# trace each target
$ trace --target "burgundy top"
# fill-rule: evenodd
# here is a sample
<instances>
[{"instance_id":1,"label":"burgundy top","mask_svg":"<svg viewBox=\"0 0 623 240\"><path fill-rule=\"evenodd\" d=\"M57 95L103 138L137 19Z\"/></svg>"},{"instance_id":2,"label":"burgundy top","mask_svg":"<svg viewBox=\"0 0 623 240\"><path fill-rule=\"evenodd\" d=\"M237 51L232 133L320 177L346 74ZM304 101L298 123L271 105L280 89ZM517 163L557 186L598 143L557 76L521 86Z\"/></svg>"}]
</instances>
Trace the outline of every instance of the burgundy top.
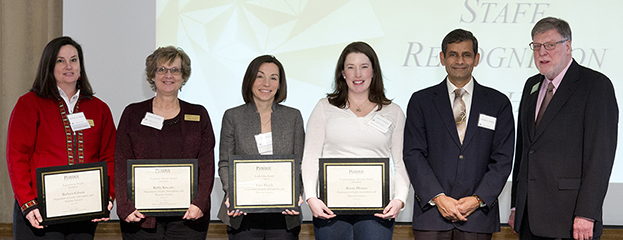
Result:
<instances>
[{"instance_id":1,"label":"burgundy top","mask_svg":"<svg viewBox=\"0 0 623 240\"><path fill-rule=\"evenodd\" d=\"M203 106L188 103L180 100L180 113L173 119L165 120L161 130L141 125L142 120L147 112L153 113L152 108L153 98L142 102L131 104L125 108L119 123L117 134L115 156L115 183L117 202L117 213L121 221L137 209L127 195L127 159L198 159L198 193L191 203L201 209L204 215L196 221L210 221L210 195L213 187L214 175L214 152L215 140L209 115ZM141 223L142 228L155 228L156 217L147 217Z\"/></svg>"}]
</instances>

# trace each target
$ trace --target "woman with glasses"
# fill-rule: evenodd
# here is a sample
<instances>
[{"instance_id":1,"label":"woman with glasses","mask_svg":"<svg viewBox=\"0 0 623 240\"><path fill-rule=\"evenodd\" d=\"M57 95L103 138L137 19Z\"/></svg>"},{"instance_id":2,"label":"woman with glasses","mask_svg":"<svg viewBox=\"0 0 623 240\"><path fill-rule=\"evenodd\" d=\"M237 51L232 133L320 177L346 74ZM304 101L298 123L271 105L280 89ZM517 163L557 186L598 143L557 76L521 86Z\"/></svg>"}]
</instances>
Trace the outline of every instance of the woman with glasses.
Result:
<instances>
[{"instance_id":1,"label":"woman with glasses","mask_svg":"<svg viewBox=\"0 0 623 240\"><path fill-rule=\"evenodd\" d=\"M170 46L159 48L147 57L145 71L149 84L156 93L155 97L126 107L120 120L117 135L115 153L115 172L116 180L115 185L118 189L117 202L117 213L119 216L123 239L168 239L178 237L186 239L206 239L210 216L210 199L214 178L214 151L215 140L209 115L203 106L189 103L178 99L178 93L188 80L191 73L190 60L186 53L179 48ZM137 210L134 204L127 195L127 159L198 159L198 190L188 209L183 216L161 217L147 217Z\"/></svg>"},{"instance_id":2,"label":"woman with glasses","mask_svg":"<svg viewBox=\"0 0 623 240\"><path fill-rule=\"evenodd\" d=\"M300 231L301 218L300 213L289 208L280 213L246 213L230 206L231 202L229 196L229 155L295 155L297 160L303 155L304 135L303 120L299 110L279 104L287 97L286 75L283 66L273 55L262 55L251 61L243 78L242 93L245 104L229 109L224 113L221 130L220 147L219 173L225 195L218 216L227 226L229 239L251 240L276 239L297 239ZM265 148L257 139L269 139L269 148ZM302 203L302 198L297 196L299 207ZM295 164L298 168L300 164L298 160Z\"/></svg>"},{"instance_id":3,"label":"woman with glasses","mask_svg":"<svg viewBox=\"0 0 623 240\"><path fill-rule=\"evenodd\" d=\"M69 37L60 37L49 42L43 51L36 76L30 91L19 98L12 112L9 122L7 142L7 165L15 199L13 222L14 239L93 239L98 221L107 221L108 218L44 226L40 224L42 220L37 193L36 168L97 162L107 162L110 185L110 200L108 210L112 208L112 202L114 198L113 175L115 128L111 112L107 105L95 96L85 71L83 54L81 46ZM79 127L73 124L86 123ZM74 117L83 114L81 118Z\"/></svg>"}]
</instances>

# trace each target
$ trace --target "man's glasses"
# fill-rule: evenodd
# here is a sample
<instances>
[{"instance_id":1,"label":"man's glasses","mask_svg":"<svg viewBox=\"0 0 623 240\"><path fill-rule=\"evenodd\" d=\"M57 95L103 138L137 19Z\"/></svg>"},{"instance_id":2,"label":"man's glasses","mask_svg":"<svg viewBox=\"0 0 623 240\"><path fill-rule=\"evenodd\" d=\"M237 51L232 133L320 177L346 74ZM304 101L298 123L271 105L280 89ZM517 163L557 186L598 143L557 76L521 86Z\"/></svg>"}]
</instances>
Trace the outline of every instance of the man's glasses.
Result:
<instances>
[{"instance_id":1,"label":"man's glasses","mask_svg":"<svg viewBox=\"0 0 623 240\"><path fill-rule=\"evenodd\" d=\"M529 44L530 48L534 51L539 51L541 47L544 47L546 51L547 50L553 50L555 49L557 44L566 42L567 40L568 39L563 39L563 40L556 42L547 42L542 44L533 42Z\"/></svg>"}]
</instances>

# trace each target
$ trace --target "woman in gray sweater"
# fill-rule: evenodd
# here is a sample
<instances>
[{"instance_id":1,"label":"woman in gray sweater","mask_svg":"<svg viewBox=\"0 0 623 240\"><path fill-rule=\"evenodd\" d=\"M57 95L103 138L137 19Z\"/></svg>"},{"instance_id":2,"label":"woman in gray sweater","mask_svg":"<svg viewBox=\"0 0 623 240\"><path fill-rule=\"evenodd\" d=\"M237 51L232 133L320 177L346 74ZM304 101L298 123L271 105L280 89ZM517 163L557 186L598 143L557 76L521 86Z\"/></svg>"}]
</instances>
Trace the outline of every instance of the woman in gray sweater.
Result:
<instances>
[{"instance_id":1,"label":"woman in gray sweater","mask_svg":"<svg viewBox=\"0 0 623 240\"><path fill-rule=\"evenodd\" d=\"M274 56L264 55L256 58L250 63L243 78L242 93L245 104L229 109L224 113L221 130L218 171L225 194L218 216L227 226L229 239L297 239L300 231L301 217L300 213L293 210L285 210L281 213L245 213L239 210L229 208L229 155L265 155L292 154L296 156L296 168L300 167L300 162L303 152L305 138L302 117L299 110L279 104L286 99L287 91L285 72L282 65ZM256 137L272 139L272 147L259 149L259 145L256 141ZM299 197L299 207L302 203L302 198Z\"/></svg>"}]
</instances>

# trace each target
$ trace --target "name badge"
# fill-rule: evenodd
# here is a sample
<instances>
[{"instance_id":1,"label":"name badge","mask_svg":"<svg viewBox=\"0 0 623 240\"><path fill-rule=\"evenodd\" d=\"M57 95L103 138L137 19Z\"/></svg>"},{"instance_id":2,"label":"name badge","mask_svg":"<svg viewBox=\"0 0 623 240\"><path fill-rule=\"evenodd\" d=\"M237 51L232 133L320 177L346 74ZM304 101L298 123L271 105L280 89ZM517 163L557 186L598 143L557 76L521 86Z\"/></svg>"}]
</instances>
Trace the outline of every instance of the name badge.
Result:
<instances>
[{"instance_id":1,"label":"name badge","mask_svg":"<svg viewBox=\"0 0 623 240\"><path fill-rule=\"evenodd\" d=\"M67 117L70 123L70 127L72 128L72 131L76 132L81 130L88 129L91 127L85 116L83 112L80 112L76 113L67 115Z\"/></svg>"},{"instance_id":2,"label":"name badge","mask_svg":"<svg viewBox=\"0 0 623 240\"><path fill-rule=\"evenodd\" d=\"M266 133L255 135L255 138L259 154L262 155L272 155L273 153L272 140L272 132L267 132L269 133Z\"/></svg>"},{"instance_id":3,"label":"name badge","mask_svg":"<svg viewBox=\"0 0 623 240\"><path fill-rule=\"evenodd\" d=\"M478 126L481 127L495 131L496 120L498 120L494 117L483 114L480 114L479 120L478 122Z\"/></svg>"},{"instance_id":4,"label":"name badge","mask_svg":"<svg viewBox=\"0 0 623 240\"><path fill-rule=\"evenodd\" d=\"M389 129L389 128L392 124L392 122L386 118L380 115L381 114L377 114L367 123L382 132L386 134Z\"/></svg>"},{"instance_id":5,"label":"name badge","mask_svg":"<svg viewBox=\"0 0 623 240\"><path fill-rule=\"evenodd\" d=\"M147 112L144 118L142 119L141 124L142 125L154 128L160 130L161 130L163 125L164 119L164 117L156 115L152 113Z\"/></svg>"},{"instance_id":6,"label":"name badge","mask_svg":"<svg viewBox=\"0 0 623 240\"><path fill-rule=\"evenodd\" d=\"M539 90L540 84L540 82L539 82L534 85L533 86L530 93L531 94Z\"/></svg>"},{"instance_id":7,"label":"name badge","mask_svg":"<svg viewBox=\"0 0 623 240\"><path fill-rule=\"evenodd\" d=\"M200 120L200 115L189 114L185 114L184 116L184 120L186 121L190 121L199 122Z\"/></svg>"}]
</instances>

